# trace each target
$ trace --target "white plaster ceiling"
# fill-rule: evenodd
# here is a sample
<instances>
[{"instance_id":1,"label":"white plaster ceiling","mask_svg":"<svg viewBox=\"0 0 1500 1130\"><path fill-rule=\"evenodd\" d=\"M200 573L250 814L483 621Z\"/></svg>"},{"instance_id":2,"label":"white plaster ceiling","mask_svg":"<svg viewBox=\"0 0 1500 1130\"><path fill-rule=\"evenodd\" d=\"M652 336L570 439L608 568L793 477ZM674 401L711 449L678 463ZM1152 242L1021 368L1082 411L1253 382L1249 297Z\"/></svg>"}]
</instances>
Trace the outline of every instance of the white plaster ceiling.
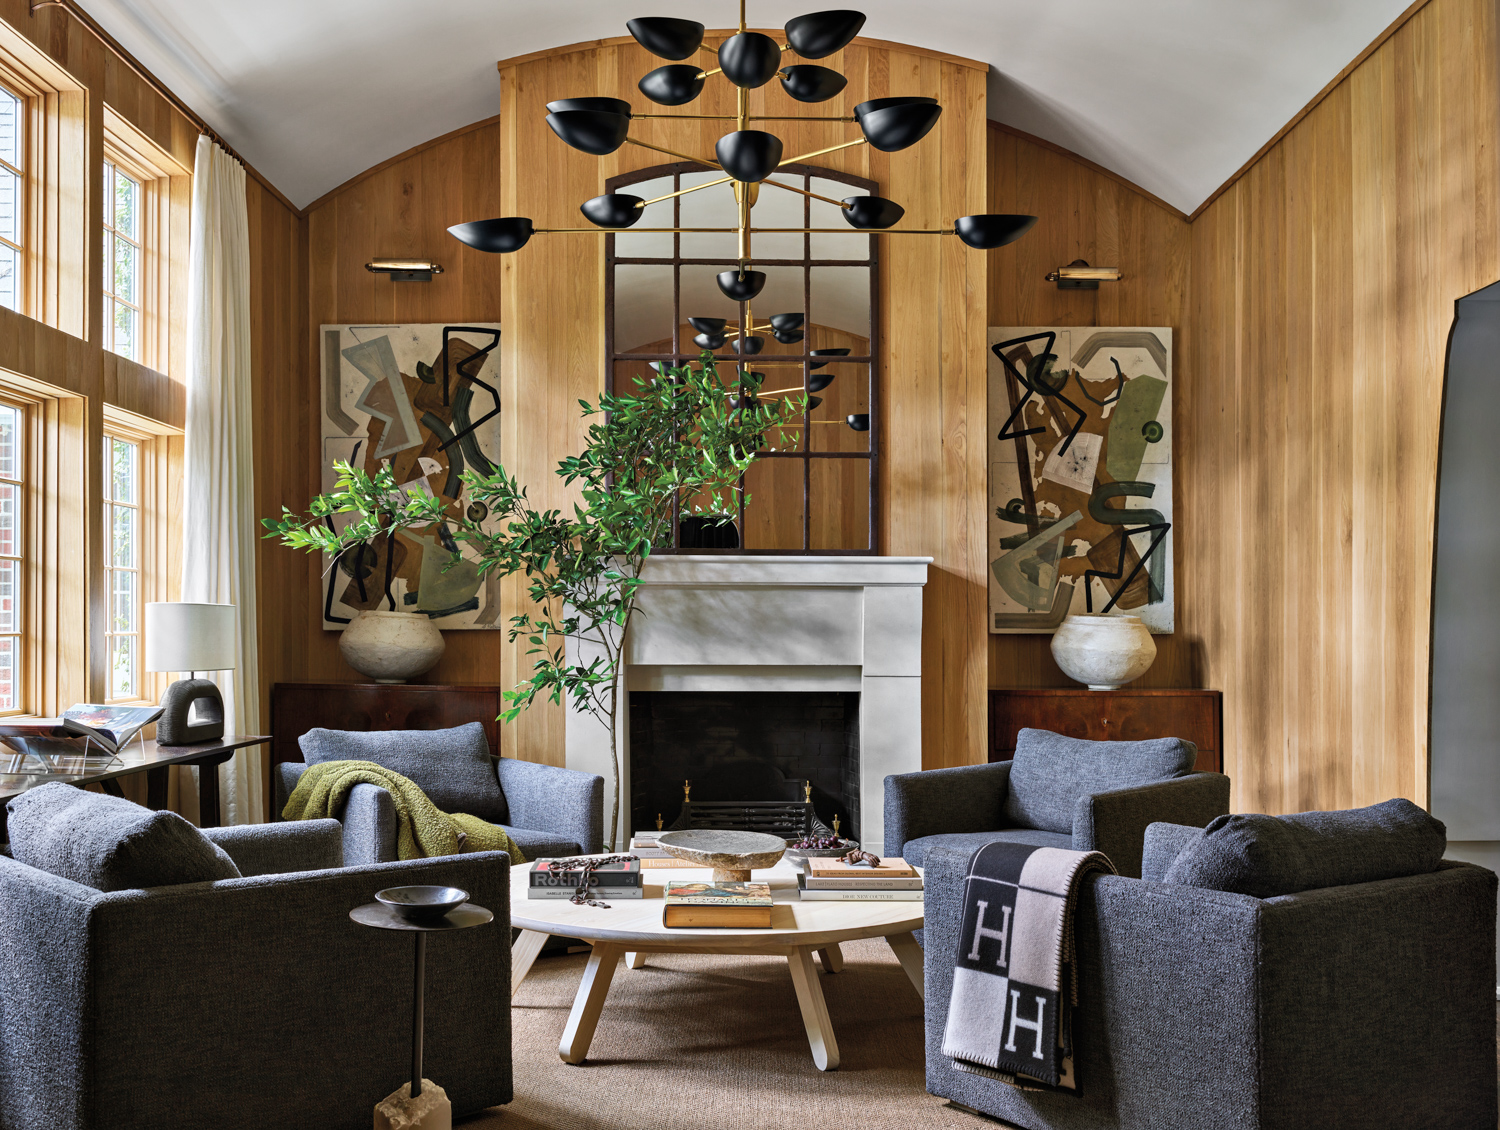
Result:
<instances>
[{"instance_id":1,"label":"white plaster ceiling","mask_svg":"<svg viewBox=\"0 0 1500 1130\"><path fill-rule=\"evenodd\" d=\"M1253 154L1407 7L1408 0L947 0L936 3L867 0L864 34L982 60L990 64L989 117L1058 143L1122 175L1185 211L1191 211ZM633 15L677 15L725 28L738 17L732 1L632 5L573 0L75 0L300 207L383 159L498 111L497 60L565 44L625 34L624 20ZM805 0L766 0L749 5L752 26L777 26L818 6Z\"/></svg>"}]
</instances>

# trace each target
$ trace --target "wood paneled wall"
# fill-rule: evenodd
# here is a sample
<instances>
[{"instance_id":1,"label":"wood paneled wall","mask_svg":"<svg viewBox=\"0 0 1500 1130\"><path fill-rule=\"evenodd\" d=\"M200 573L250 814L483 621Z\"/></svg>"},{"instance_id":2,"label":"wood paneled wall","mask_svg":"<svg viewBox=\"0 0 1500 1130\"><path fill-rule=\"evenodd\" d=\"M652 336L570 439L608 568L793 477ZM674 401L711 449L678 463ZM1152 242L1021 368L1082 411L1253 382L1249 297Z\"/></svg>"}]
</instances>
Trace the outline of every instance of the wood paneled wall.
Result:
<instances>
[{"instance_id":1,"label":"wood paneled wall","mask_svg":"<svg viewBox=\"0 0 1500 1130\"><path fill-rule=\"evenodd\" d=\"M1182 538L1181 615L1202 646L1203 682L1225 690L1226 771L1235 779L1235 808L1278 812L1363 805L1398 795L1426 803L1430 594L1439 414L1446 344L1456 299L1500 277L1497 44L1494 0L1432 0L1360 65L1192 224L1191 368L1179 418Z\"/></svg>"}]
</instances>

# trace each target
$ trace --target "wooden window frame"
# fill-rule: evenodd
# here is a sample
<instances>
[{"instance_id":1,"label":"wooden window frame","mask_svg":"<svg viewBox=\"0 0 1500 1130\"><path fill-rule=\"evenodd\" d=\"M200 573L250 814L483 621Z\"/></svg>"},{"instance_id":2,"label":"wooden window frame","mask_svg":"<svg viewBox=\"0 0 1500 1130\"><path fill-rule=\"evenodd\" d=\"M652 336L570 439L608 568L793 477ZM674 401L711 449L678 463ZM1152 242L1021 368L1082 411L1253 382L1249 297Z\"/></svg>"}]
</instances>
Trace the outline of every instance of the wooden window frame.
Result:
<instances>
[{"instance_id":1,"label":"wooden window frame","mask_svg":"<svg viewBox=\"0 0 1500 1130\"><path fill-rule=\"evenodd\" d=\"M32 296L36 288L32 276L32 249L39 233L33 229L35 210L31 205L34 196L33 173L37 155L33 151L33 143L40 131L35 120L39 94L31 85L13 74L0 62L0 88L21 102L21 167L14 166L0 159L0 168L19 177L21 188L20 244L0 236L0 244L19 252L20 266L16 283L20 293L15 312L30 316L32 312Z\"/></svg>"},{"instance_id":2,"label":"wooden window frame","mask_svg":"<svg viewBox=\"0 0 1500 1130\"><path fill-rule=\"evenodd\" d=\"M139 184L138 218L139 292L134 305L138 312L136 334L138 349L136 357L118 356L158 372L168 371L170 358L171 303L172 187L173 172L159 163L161 155L141 152L148 145L140 135L128 136L122 120L111 111L107 115L104 155L99 178L101 194L104 186L104 163L112 164ZM101 344L112 353L112 260L101 250L101 283L97 298L101 304ZM112 228L105 225L102 199L96 218L104 245Z\"/></svg>"},{"instance_id":3,"label":"wooden window frame","mask_svg":"<svg viewBox=\"0 0 1500 1130\"><path fill-rule=\"evenodd\" d=\"M18 486L20 502L15 520L19 552L0 559L16 561L17 593L16 598L15 630L3 635L15 638L13 687L16 705L0 709L0 718L26 714L29 708L30 672L34 642L31 637L30 594L33 557L33 464L31 456L35 446L33 407L26 398L13 396L6 389L0 389L0 404L20 412L18 475L16 479L0 479L0 482Z\"/></svg>"},{"instance_id":4,"label":"wooden window frame","mask_svg":"<svg viewBox=\"0 0 1500 1130\"><path fill-rule=\"evenodd\" d=\"M106 423L101 438L103 467L102 516L101 530L104 543L101 554L104 580L103 593L105 604L103 624L106 683L103 699L107 704L143 702L143 626L147 570L145 558L149 539L147 527L150 517L147 505L148 494L144 481L150 459L148 448L151 440L129 430ZM131 501L116 499L113 493L113 448L115 443L123 443L135 449L135 498ZM132 694L116 697L114 693L114 639L129 635L135 640ZM115 627L115 605L114 574L127 571L135 576L133 631L123 632ZM134 562L124 567L115 563L113 513L121 508L133 511L136 517L134 529Z\"/></svg>"},{"instance_id":5,"label":"wooden window frame","mask_svg":"<svg viewBox=\"0 0 1500 1130\"><path fill-rule=\"evenodd\" d=\"M755 259L752 266L803 271L803 309L811 325L811 270L820 267L867 267L870 281L869 342L867 355L836 358L836 363L863 367L868 379L869 446L863 451L838 451L811 448L812 425L805 413L796 450L761 452L756 459L801 461L802 495L801 547L745 548L747 529L742 492L738 518L741 545L734 549L681 548L677 516L674 512L672 545L652 550L656 553L702 555L868 556L880 552L880 508L878 504L880 453L880 273L878 232L849 228L849 234L870 236L868 259L814 260L810 235L803 234L803 255L797 259ZM605 388L614 393L617 363L662 361L675 366L698 360L699 352L692 342L678 340L688 312L681 309L680 271L683 265L732 265L732 258L697 259L682 256L682 234L674 234L672 256L633 257L616 255L616 234L609 233L605 241ZM672 353L617 352L615 340L615 269L617 265L671 266L674 279ZM838 459L867 460L868 477L866 545L853 548L813 548L812 543L812 465ZM675 162L643 168L606 179L606 193L616 193L642 181L671 177L676 190L681 189L681 176L711 171L696 162ZM848 173L811 164L784 165L779 171L807 187L813 178L843 183L856 190L874 195L878 189L876 182ZM795 371L784 363L798 358L760 355L745 360L749 368L774 362L782 372ZM810 340L803 340L801 376L805 385L811 374ZM673 227L681 227L681 195L673 197ZM803 227L810 227L810 201L804 196ZM725 354L717 364L737 364L740 358ZM739 318L743 321L746 306L739 302Z\"/></svg>"}]
</instances>

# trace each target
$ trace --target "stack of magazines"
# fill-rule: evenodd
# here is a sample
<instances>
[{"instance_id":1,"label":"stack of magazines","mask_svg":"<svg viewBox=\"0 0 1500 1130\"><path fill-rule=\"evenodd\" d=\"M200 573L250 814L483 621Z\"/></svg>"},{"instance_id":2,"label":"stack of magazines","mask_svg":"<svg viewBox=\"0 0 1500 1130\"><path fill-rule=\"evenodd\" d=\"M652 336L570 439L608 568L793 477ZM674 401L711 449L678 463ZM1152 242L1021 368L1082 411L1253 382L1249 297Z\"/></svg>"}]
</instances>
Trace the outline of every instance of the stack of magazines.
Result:
<instances>
[{"instance_id":1,"label":"stack of magazines","mask_svg":"<svg viewBox=\"0 0 1500 1130\"><path fill-rule=\"evenodd\" d=\"M811 857L806 860L803 873L799 875L799 897L804 901L906 901L919 902L923 900L923 879L917 870L899 858L885 859L875 866L864 863L850 864L841 859Z\"/></svg>"},{"instance_id":2,"label":"stack of magazines","mask_svg":"<svg viewBox=\"0 0 1500 1130\"><path fill-rule=\"evenodd\" d=\"M529 899L571 899L579 887L582 871L577 859L539 858L530 869ZM591 872L588 893L591 898L607 900L640 899L644 896L638 859L598 864Z\"/></svg>"}]
</instances>

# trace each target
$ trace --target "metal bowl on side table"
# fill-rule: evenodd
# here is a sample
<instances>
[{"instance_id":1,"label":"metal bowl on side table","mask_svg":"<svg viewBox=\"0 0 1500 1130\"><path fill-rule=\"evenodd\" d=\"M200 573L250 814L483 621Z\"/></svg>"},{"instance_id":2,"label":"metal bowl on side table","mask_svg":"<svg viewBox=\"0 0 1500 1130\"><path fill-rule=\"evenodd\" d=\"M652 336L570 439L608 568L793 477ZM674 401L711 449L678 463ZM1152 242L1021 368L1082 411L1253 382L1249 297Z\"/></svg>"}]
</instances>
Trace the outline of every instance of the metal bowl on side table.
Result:
<instances>
[{"instance_id":1,"label":"metal bowl on side table","mask_svg":"<svg viewBox=\"0 0 1500 1130\"><path fill-rule=\"evenodd\" d=\"M659 834L657 844L671 856L689 862L713 867L712 879L717 882L750 881L752 870L773 867L787 850L786 840L764 833L740 831L700 829L686 829Z\"/></svg>"}]
</instances>

